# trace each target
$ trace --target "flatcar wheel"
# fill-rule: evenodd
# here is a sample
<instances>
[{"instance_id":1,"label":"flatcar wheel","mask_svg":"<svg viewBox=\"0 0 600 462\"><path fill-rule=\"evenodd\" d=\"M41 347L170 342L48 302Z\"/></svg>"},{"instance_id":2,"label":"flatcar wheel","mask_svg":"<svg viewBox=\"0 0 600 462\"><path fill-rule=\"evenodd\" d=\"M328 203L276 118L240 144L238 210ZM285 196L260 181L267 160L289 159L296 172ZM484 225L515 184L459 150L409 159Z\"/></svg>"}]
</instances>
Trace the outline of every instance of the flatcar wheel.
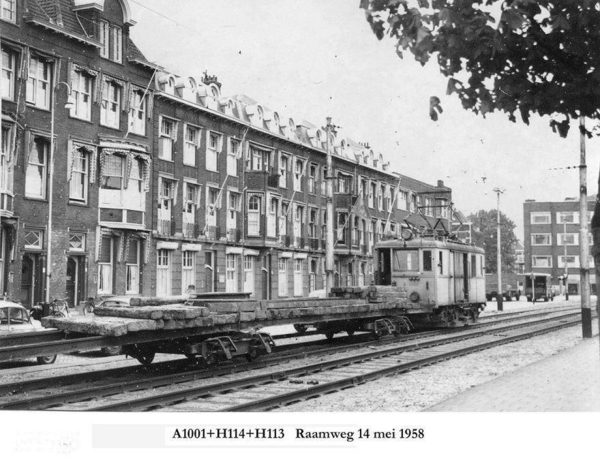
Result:
<instances>
[{"instance_id":1,"label":"flatcar wheel","mask_svg":"<svg viewBox=\"0 0 600 462\"><path fill-rule=\"evenodd\" d=\"M208 356L204 358L205 363L209 366L213 365L217 363L217 358L215 354L209 354Z\"/></svg>"},{"instance_id":2,"label":"flatcar wheel","mask_svg":"<svg viewBox=\"0 0 600 462\"><path fill-rule=\"evenodd\" d=\"M155 357L155 352L148 352L144 353L140 353L136 358L140 364L145 365L145 366L150 365L153 361Z\"/></svg>"},{"instance_id":3,"label":"flatcar wheel","mask_svg":"<svg viewBox=\"0 0 600 462\"><path fill-rule=\"evenodd\" d=\"M334 333L332 332L328 332L324 335L326 335L327 340L331 341L333 339L334 335Z\"/></svg>"},{"instance_id":4,"label":"flatcar wheel","mask_svg":"<svg viewBox=\"0 0 600 462\"><path fill-rule=\"evenodd\" d=\"M293 326L294 328L297 332L302 334L306 332L308 327L309 326L307 326L303 324L294 324Z\"/></svg>"},{"instance_id":5,"label":"flatcar wheel","mask_svg":"<svg viewBox=\"0 0 600 462\"><path fill-rule=\"evenodd\" d=\"M250 348L249 351L246 356L246 357L249 363L257 359L260 355L258 348Z\"/></svg>"},{"instance_id":6,"label":"flatcar wheel","mask_svg":"<svg viewBox=\"0 0 600 462\"><path fill-rule=\"evenodd\" d=\"M194 359L195 361L196 355L197 354L190 353L186 353L184 354L186 358L193 361Z\"/></svg>"},{"instance_id":7,"label":"flatcar wheel","mask_svg":"<svg viewBox=\"0 0 600 462\"><path fill-rule=\"evenodd\" d=\"M56 361L57 355L52 355L54 356L40 356L35 359L37 359L37 363L41 365L45 365L52 364Z\"/></svg>"},{"instance_id":8,"label":"flatcar wheel","mask_svg":"<svg viewBox=\"0 0 600 462\"><path fill-rule=\"evenodd\" d=\"M353 336L355 332L353 329L349 329L346 331L348 336Z\"/></svg>"}]
</instances>

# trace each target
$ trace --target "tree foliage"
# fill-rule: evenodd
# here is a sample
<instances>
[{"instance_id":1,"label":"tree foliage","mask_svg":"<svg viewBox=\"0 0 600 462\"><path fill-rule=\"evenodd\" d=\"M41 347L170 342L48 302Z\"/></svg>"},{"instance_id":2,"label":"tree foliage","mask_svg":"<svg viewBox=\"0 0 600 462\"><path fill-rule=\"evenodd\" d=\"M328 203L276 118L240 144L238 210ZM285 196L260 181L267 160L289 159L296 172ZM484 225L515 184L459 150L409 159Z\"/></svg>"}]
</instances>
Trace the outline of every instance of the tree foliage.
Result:
<instances>
[{"instance_id":1,"label":"tree foliage","mask_svg":"<svg viewBox=\"0 0 600 462\"><path fill-rule=\"evenodd\" d=\"M448 77L447 94L457 94L465 108L483 116L494 111L504 112L512 122L519 116L528 125L531 114L552 117L550 124L562 137L567 135L571 121L582 116L598 120L600 104L600 0L361 0L361 5L374 32L380 40L387 35L396 41L397 54L402 58L405 51L409 51L422 65L435 58L443 75ZM431 116L436 118L441 106L432 99L430 106Z\"/></svg>"},{"instance_id":2,"label":"tree foliage","mask_svg":"<svg viewBox=\"0 0 600 462\"><path fill-rule=\"evenodd\" d=\"M497 210L480 210L479 212L469 215L468 221L472 223L472 242L477 246L484 248L486 255L486 273L496 273L497 267ZM510 273L515 272L516 268L516 254L515 252L517 241L514 231L516 224L504 214L500 212L501 247L502 263L502 271Z\"/></svg>"}]
</instances>

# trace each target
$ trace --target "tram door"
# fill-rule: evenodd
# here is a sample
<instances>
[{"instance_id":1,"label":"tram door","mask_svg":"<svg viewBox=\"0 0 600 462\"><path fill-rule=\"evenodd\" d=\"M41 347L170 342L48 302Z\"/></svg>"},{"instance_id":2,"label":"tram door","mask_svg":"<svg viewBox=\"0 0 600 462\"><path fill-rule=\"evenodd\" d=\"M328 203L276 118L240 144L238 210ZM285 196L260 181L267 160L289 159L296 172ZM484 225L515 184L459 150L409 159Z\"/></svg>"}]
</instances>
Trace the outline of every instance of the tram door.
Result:
<instances>
[{"instance_id":1,"label":"tram door","mask_svg":"<svg viewBox=\"0 0 600 462\"><path fill-rule=\"evenodd\" d=\"M391 285L392 280L391 261L391 249L381 249L379 252L378 271L379 275L379 279L378 284L385 285Z\"/></svg>"},{"instance_id":2,"label":"tram door","mask_svg":"<svg viewBox=\"0 0 600 462\"><path fill-rule=\"evenodd\" d=\"M467 301L469 300L469 265L468 256L467 252L462 254L463 260L463 288L464 300Z\"/></svg>"},{"instance_id":3,"label":"tram door","mask_svg":"<svg viewBox=\"0 0 600 462\"><path fill-rule=\"evenodd\" d=\"M465 281L464 260L463 256L466 255L462 253L458 253L452 252L452 261L453 259L452 265L454 272L454 302L461 302L465 300L464 294L465 286Z\"/></svg>"}]
</instances>

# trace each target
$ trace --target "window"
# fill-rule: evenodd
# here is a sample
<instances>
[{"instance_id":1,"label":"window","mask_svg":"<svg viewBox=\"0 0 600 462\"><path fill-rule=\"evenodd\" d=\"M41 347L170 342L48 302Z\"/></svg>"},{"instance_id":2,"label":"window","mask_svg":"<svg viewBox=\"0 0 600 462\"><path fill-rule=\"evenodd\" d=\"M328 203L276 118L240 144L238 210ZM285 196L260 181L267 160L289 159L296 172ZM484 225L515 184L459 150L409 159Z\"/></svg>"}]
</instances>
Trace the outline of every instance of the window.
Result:
<instances>
[{"instance_id":1,"label":"window","mask_svg":"<svg viewBox=\"0 0 600 462\"><path fill-rule=\"evenodd\" d=\"M432 271L433 266L432 255L432 251L430 250L424 250L423 253L423 271L428 272Z\"/></svg>"},{"instance_id":2,"label":"window","mask_svg":"<svg viewBox=\"0 0 600 462\"><path fill-rule=\"evenodd\" d=\"M26 249L43 249L43 231L37 230L25 229L24 238L24 245Z\"/></svg>"},{"instance_id":3,"label":"window","mask_svg":"<svg viewBox=\"0 0 600 462\"><path fill-rule=\"evenodd\" d=\"M532 234L531 237L531 244L534 245L551 245L551 235L549 234Z\"/></svg>"},{"instance_id":4,"label":"window","mask_svg":"<svg viewBox=\"0 0 600 462\"><path fill-rule=\"evenodd\" d=\"M280 158L279 172L280 174L279 183L279 187L283 188L287 188L287 181L289 165L289 157L287 156L282 155Z\"/></svg>"},{"instance_id":5,"label":"window","mask_svg":"<svg viewBox=\"0 0 600 462\"><path fill-rule=\"evenodd\" d=\"M74 233L70 234L69 241L69 252L84 252L86 249L86 235L82 233Z\"/></svg>"},{"instance_id":6,"label":"window","mask_svg":"<svg viewBox=\"0 0 600 462\"><path fill-rule=\"evenodd\" d=\"M141 247L139 239L131 239L129 242L129 246L126 265L126 294L140 294L140 249Z\"/></svg>"},{"instance_id":7,"label":"window","mask_svg":"<svg viewBox=\"0 0 600 462\"><path fill-rule=\"evenodd\" d=\"M580 220L580 216L579 212L557 212L557 224L579 224ZM547 223L550 222L548 217ZM533 217L533 212L532 215ZM533 219L532 222L533 224Z\"/></svg>"},{"instance_id":8,"label":"window","mask_svg":"<svg viewBox=\"0 0 600 462\"><path fill-rule=\"evenodd\" d=\"M199 142L199 136L200 132L198 128L190 125L185 125L184 132L185 132L184 143L184 149L183 160L184 164L192 166L196 166L196 153Z\"/></svg>"},{"instance_id":9,"label":"window","mask_svg":"<svg viewBox=\"0 0 600 462\"><path fill-rule=\"evenodd\" d=\"M15 94L16 59L16 53L10 49L2 47L2 65L1 86L2 98L14 100Z\"/></svg>"},{"instance_id":10,"label":"window","mask_svg":"<svg viewBox=\"0 0 600 462\"><path fill-rule=\"evenodd\" d=\"M237 235L237 221L239 210L240 198L240 194L229 191L228 194L228 199L227 222L227 228L229 232L235 232ZM238 239L232 239L237 240Z\"/></svg>"},{"instance_id":11,"label":"window","mask_svg":"<svg viewBox=\"0 0 600 462\"><path fill-rule=\"evenodd\" d=\"M558 245L564 246L565 245L579 245L579 234L577 233L569 233L565 234L561 233L557 235Z\"/></svg>"},{"instance_id":12,"label":"window","mask_svg":"<svg viewBox=\"0 0 600 462\"><path fill-rule=\"evenodd\" d=\"M342 193L351 193L352 178L351 176L340 173L339 172L337 180L338 189L337 187L337 192Z\"/></svg>"},{"instance_id":13,"label":"window","mask_svg":"<svg viewBox=\"0 0 600 462\"><path fill-rule=\"evenodd\" d=\"M81 149L74 149L72 153L70 178L69 199L74 202L85 203L87 202L88 180L88 171L89 155L85 149L79 148Z\"/></svg>"},{"instance_id":14,"label":"window","mask_svg":"<svg viewBox=\"0 0 600 462\"><path fill-rule=\"evenodd\" d=\"M312 194L316 194L316 186L318 171L318 166L314 164L311 164L309 168L308 183L308 192Z\"/></svg>"},{"instance_id":15,"label":"window","mask_svg":"<svg viewBox=\"0 0 600 462\"><path fill-rule=\"evenodd\" d=\"M206 170L218 172L218 155L222 149L222 135L218 134L219 133L210 132L208 138L208 146L206 156Z\"/></svg>"},{"instance_id":16,"label":"window","mask_svg":"<svg viewBox=\"0 0 600 462\"><path fill-rule=\"evenodd\" d=\"M165 117L161 117L159 143L159 158L168 161L173 161L174 144L176 139L177 122L173 120Z\"/></svg>"},{"instance_id":17,"label":"window","mask_svg":"<svg viewBox=\"0 0 600 462\"><path fill-rule=\"evenodd\" d=\"M241 152L242 146L240 141L231 137L229 140L229 147L227 161L227 174L231 176L237 176L237 161L241 156Z\"/></svg>"},{"instance_id":18,"label":"window","mask_svg":"<svg viewBox=\"0 0 600 462\"><path fill-rule=\"evenodd\" d=\"M250 146L249 151L249 160L250 162L249 169L255 171L268 171L269 165L270 155L270 151L259 149L254 146Z\"/></svg>"},{"instance_id":19,"label":"window","mask_svg":"<svg viewBox=\"0 0 600 462\"><path fill-rule=\"evenodd\" d=\"M531 224L549 224L551 223L551 219L550 212L531 212L530 216L530 220Z\"/></svg>"},{"instance_id":20,"label":"window","mask_svg":"<svg viewBox=\"0 0 600 462\"><path fill-rule=\"evenodd\" d=\"M16 22L16 0L2 0L1 9L1 19L12 22Z\"/></svg>"},{"instance_id":21,"label":"window","mask_svg":"<svg viewBox=\"0 0 600 462\"><path fill-rule=\"evenodd\" d=\"M383 210L383 202L385 195L386 186L384 185L380 185L379 192L379 194L377 198L378 200L378 208L379 210Z\"/></svg>"},{"instance_id":22,"label":"window","mask_svg":"<svg viewBox=\"0 0 600 462\"><path fill-rule=\"evenodd\" d=\"M146 99L143 90L135 89L130 92L129 124L129 129L132 133L140 135L146 135Z\"/></svg>"},{"instance_id":23,"label":"window","mask_svg":"<svg viewBox=\"0 0 600 462\"><path fill-rule=\"evenodd\" d=\"M12 137L14 133L14 126L3 123L1 129L1 137L0 166L0 191L4 193L9 192L11 195L13 191L13 174L14 168L9 161L12 157L11 153L13 150L13 146ZM1 202L0 205L0 209L7 210L8 204ZM5 197L4 194L0 197Z\"/></svg>"},{"instance_id":24,"label":"window","mask_svg":"<svg viewBox=\"0 0 600 462\"><path fill-rule=\"evenodd\" d=\"M219 189L211 187L207 187L206 202L207 202L206 213L206 226L210 226L214 227L217 223L217 207L220 207L220 204L216 204L219 196Z\"/></svg>"},{"instance_id":25,"label":"window","mask_svg":"<svg viewBox=\"0 0 600 462\"><path fill-rule=\"evenodd\" d=\"M288 297L288 281L287 276L288 258L280 258L278 261L278 267L279 271L278 278L278 295L281 297Z\"/></svg>"},{"instance_id":26,"label":"window","mask_svg":"<svg viewBox=\"0 0 600 462\"><path fill-rule=\"evenodd\" d=\"M374 204L375 198L377 194L377 187L376 183L372 182L371 181L368 201L368 205L370 208L374 208Z\"/></svg>"},{"instance_id":27,"label":"window","mask_svg":"<svg viewBox=\"0 0 600 462\"><path fill-rule=\"evenodd\" d=\"M306 161L301 160L297 158L294 165L294 182L293 186L295 191L302 192L302 178L305 172L304 170L306 165Z\"/></svg>"},{"instance_id":28,"label":"window","mask_svg":"<svg viewBox=\"0 0 600 462\"><path fill-rule=\"evenodd\" d=\"M311 208L309 212L308 233L309 238L317 238L317 210Z\"/></svg>"},{"instance_id":29,"label":"window","mask_svg":"<svg viewBox=\"0 0 600 462\"><path fill-rule=\"evenodd\" d=\"M170 236L172 229L173 207L176 195L177 183L174 181L164 178L160 178L159 185L158 221L158 231L160 234Z\"/></svg>"},{"instance_id":30,"label":"window","mask_svg":"<svg viewBox=\"0 0 600 462\"><path fill-rule=\"evenodd\" d=\"M124 185L123 181L124 173L124 163L125 159L123 156L115 155L106 155L102 172L101 187L105 189L116 190L121 190Z\"/></svg>"},{"instance_id":31,"label":"window","mask_svg":"<svg viewBox=\"0 0 600 462\"><path fill-rule=\"evenodd\" d=\"M29 64L29 75L27 83L26 99L27 103L31 104L37 107L45 109L49 109L50 105L50 95L52 87L51 77L52 73L52 62L42 58L35 57L31 57Z\"/></svg>"},{"instance_id":32,"label":"window","mask_svg":"<svg viewBox=\"0 0 600 462\"><path fill-rule=\"evenodd\" d=\"M113 251L114 239L108 236L101 237L101 246L98 259L98 294L111 294L113 290L113 257L114 253Z\"/></svg>"},{"instance_id":33,"label":"window","mask_svg":"<svg viewBox=\"0 0 600 462\"><path fill-rule=\"evenodd\" d=\"M119 63L123 62L122 61L122 28L114 26L112 29L112 44L111 42L112 60Z\"/></svg>"},{"instance_id":34,"label":"window","mask_svg":"<svg viewBox=\"0 0 600 462\"><path fill-rule=\"evenodd\" d=\"M558 264L559 268L579 268L580 266L580 256L570 255L565 256L559 256L558 259ZM593 261L593 259L590 260Z\"/></svg>"},{"instance_id":35,"label":"window","mask_svg":"<svg viewBox=\"0 0 600 462\"><path fill-rule=\"evenodd\" d=\"M171 269L172 251L165 249L159 249L157 252L157 286L156 291L158 296L172 295L172 278Z\"/></svg>"},{"instance_id":36,"label":"window","mask_svg":"<svg viewBox=\"0 0 600 462\"><path fill-rule=\"evenodd\" d=\"M533 256L532 259L532 266L538 268L551 268L552 266L552 257L550 256Z\"/></svg>"},{"instance_id":37,"label":"window","mask_svg":"<svg viewBox=\"0 0 600 462\"><path fill-rule=\"evenodd\" d=\"M347 218L347 213L338 213L337 228L337 242L343 245L346 241L346 234L345 230Z\"/></svg>"},{"instance_id":38,"label":"window","mask_svg":"<svg viewBox=\"0 0 600 462\"><path fill-rule=\"evenodd\" d=\"M303 272L302 274L303 260L301 259L294 259L294 296L303 296Z\"/></svg>"},{"instance_id":39,"label":"window","mask_svg":"<svg viewBox=\"0 0 600 462\"><path fill-rule=\"evenodd\" d=\"M288 226L287 228L288 219L289 203L283 203L282 201L281 208L281 214L279 218L279 235L282 236L286 236L288 233Z\"/></svg>"},{"instance_id":40,"label":"window","mask_svg":"<svg viewBox=\"0 0 600 462\"><path fill-rule=\"evenodd\" d=\"M254 266L255 257L247 255L244 258L244 280L243 291L250 294L253 294L255 290L254 271Z\"/></svg>"},{"instance_id":41,"label":"window","mask_svg":"<svg viewBox=\"0 0 600 462\"><path fill-rule=\"evenodd\" d=\"M35 137L33 144L32 142L31 150L28 157L28 162L26 176L26 187L25 191L26 197L42 199L46 198L47 165L50 141L40 137Z\"/></svg>"},{"instance_id":42,"label":"window","mask_svg":"<svg viewBox=\"0 0 600 462\"><path fill-rule=\"evenodd\" d=\"M182 294L187 294L189 288L193 287L195 292L196 282L195 259L196 253L192 251L183 251L182 256Z\"/></svg>"},{"instance_id":43,"label":"window","mask_svg":"<svg viewBox=\"0 0 600 462\"><path fill-rule=\"evenodd\" d=\"M102 98L100 123L105 126L118 129L120 120L119 116L121 103L121 87L117 82L106 80L102 81Z\"/></svg>"},{"instance_id":44,"label":"window","mask_svg":"<svg viewBox=\"0 0 600 462\"><path fill-rule=\"evenodd\" d=\"M89 74L83 71L78 71L73 73L72 84L72 94L74 101L74 106L71 110L71 116L85 120L91 120L91 97L93 89L93 77Z\"/></svg>"},{"instance_id":45,"label":"window","mask_svg":"<svg viewBox=\"0 0 600 462\"><path fill-rule=\"evenodd\" d=\"M231 293L238 292L237 264L238 256L235 254L226 254L226 292Z\"/></svg>"},{"instance_id":46,"label":"window","mask_svg":"<svg viewBox=\"0 0 600 462\"><path fill-rule=\"evenodd\" d=\"M101 20L99 30L99 40L102 45L100 52L100 56L104 58L109 58L109 34L110 30L108 21Z\"/></svg>"},{"instance_id":47,"label":"window","mask_svg":"<svg viewBox=\"0 0 600 462\"><path fill-rule=\"evenodd\" d=\"M196 226L196 213L199 203L199 193L200 191L198 186L190 183L184 183L184 193L183 216L183 231L184 237L189 237L193 238L197 237Z\"/></svg>"},{"instance_id":48,"label":"window","mask_svg":"<svg viewBox=\"0 0 600 462\"><path fill-rule=\"evenodd\" d=\"M251 195L249 199L248 206L248 235L253 236L260 236L260 227L261 205L261 196L255 195Z\"/></svg>"}]
</instances>

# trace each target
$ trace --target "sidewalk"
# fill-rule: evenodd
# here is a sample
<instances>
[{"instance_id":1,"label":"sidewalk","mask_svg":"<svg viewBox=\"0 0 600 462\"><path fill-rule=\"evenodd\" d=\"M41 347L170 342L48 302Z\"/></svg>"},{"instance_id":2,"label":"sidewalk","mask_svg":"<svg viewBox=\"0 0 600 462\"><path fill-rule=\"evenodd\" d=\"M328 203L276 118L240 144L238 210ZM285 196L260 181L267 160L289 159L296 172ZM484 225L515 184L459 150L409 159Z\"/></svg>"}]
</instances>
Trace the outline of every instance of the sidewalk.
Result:
<instances>
[{"instance_id":1,"label":"sidewalk","mask_svg":"<svg viewBox=\"0 0 600 462\"><path fill-rule=\"evenodd\" d=\"M488 412L538 412L542 411L557 412L570 412L593 411L600 412L600 354L599 339L597 335L590 339L582 340L579 344L556 355L524 367L487 383L480 385L429 408L424 412Z\"/></svg>"}]
</instances>

